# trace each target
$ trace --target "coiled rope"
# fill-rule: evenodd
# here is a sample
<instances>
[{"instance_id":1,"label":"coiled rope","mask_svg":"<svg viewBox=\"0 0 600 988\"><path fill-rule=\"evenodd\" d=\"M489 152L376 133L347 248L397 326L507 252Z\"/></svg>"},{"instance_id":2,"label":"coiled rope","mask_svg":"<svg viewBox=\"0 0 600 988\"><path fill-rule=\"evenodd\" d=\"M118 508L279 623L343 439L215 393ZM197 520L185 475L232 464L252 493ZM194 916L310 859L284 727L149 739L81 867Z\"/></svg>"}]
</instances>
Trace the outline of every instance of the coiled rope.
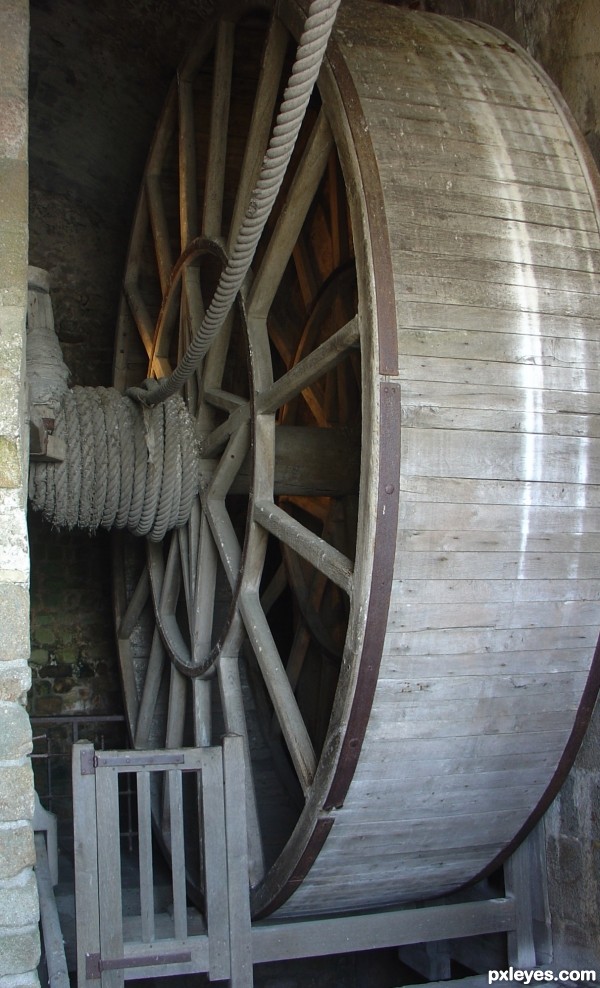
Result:
<instances>
[{"instance_id":1,"label":"coiled rope","mask_svg":"<svg viewBox=\"0 0 600 988\"><path fill-rule=\"evenodd\" d=\"M148 405L155 405L176 393L196 370L222 327L248 272L261 235L281 186L321 65L337 12L340 0L312 0L297 51L296 57L256 185L228 261L203 320L174 372L157 387L147 390L143 387L130 389L127 394Z\"/></svg>"},{"instance_id":2,"label":"coiled rope","mask_svg":"<svg viewBox=\"0 0 600 988\"><path fill-rule=\"evenodd\" d=\"M193 499L199 488L199 456L193 422L181 398L175 397L152 409L143 408L114 389L76 387L64 392L55 418L54 435L66 444L66 458L60 463L31 463L29 490L30 505L54 525L67 528L80 527L92 532L100 528L126 528L136 535L160 542L170 529L184 525L190 515Z\"/></svg>"}]
</instances>

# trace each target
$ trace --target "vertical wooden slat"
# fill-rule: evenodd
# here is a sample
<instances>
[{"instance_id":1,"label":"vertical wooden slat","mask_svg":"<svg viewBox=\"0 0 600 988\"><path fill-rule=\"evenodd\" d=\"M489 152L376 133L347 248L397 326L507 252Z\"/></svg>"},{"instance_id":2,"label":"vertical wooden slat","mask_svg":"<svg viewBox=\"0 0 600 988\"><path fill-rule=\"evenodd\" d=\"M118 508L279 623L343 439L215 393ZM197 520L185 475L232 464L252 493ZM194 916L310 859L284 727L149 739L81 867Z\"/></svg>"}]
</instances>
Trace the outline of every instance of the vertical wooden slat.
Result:
<instances>
[{"instance_id":1,"label":"vertical wooden slat","mask_svg":"<svg viewBox=\"0 0 600 988\"><path fill-rule=\"evenodd\" d=\"M152 843L150 789L150 772L139 769L136 776L137 782L137 796L139 859L140 901L142 940L146 943L151 942L155 937L154 881L152 851Z\"/></svg>"},{"instance_id":2,"label":"vertical wooden slat","mask_svg":"<svg viewBox=\"0 0 600 988\"><path fill-rule=\"evenodd\" d=\"M252 988L253 980L252 950L249 893L245 801L239 798L239 794L244 792L245 780L244 749L242 736L230 735L223 738L223 759L227 869L227 883L229 906L231 974L230 979L231 988Z\"/></svg>"},{"instance_id":3,"label":"vertical wooden slat","mask_svg":"<svg viewBox=\"0 0 600 988\"><path fill-rule=\"evenodd\" d=\"M225 841L225 818L223 794L223 767L220 749L211 748L206 750L201 775L201 807L204 837L203 858L207 913L206 918L209 943L209 977L214 980L229 978L230 969L229 952L229 917L226 884L222 878L226 875L227 863Z\"/></svg>"},{"instance_id":4,"label":"vertical wooden slat","mask_svg":"<svg viewBox=\"0 0 600 988\"><path fill-rule=\"evenodd\" d=\"M169 786L170 827L171 839L170 845L174 918L174 930L176 939L185 939L187 935L186 871L185 864L182 780L182 773L178 770L172 770L168 772Z\"/></svg>"},{"instance_id":5,"label":"vertical wooden slat","mask_svg":"<svg viewBox=\"0 0 600 988\"><path fill-rule=\"evenodd\" d=\"M82 774L82 755L85 762L93 763L93 746L88 742L76 742L72 749L72 765L75 886L77 957L77 988L94 988L98 984L86 978L86 954L100 953L100 933L96 810L95 774Z\"/></svg>"},{"instance_id":6,"label":"vertical wooden slat","mask_svg":"<svg viewBox=\"0 0 600 988\"><path fill-rule=\"evenodd\" d=\"M98 849L98 870L103 880L99 883L100 927L100 950L102 961L123 957L123 930L121 864L119 820L118 772L111 768L96 769L96 795L101 814L97 835ZM109 970L101 972L102 988L120 988L124 983L123 970Z\"/></svg>"}]
</instances>

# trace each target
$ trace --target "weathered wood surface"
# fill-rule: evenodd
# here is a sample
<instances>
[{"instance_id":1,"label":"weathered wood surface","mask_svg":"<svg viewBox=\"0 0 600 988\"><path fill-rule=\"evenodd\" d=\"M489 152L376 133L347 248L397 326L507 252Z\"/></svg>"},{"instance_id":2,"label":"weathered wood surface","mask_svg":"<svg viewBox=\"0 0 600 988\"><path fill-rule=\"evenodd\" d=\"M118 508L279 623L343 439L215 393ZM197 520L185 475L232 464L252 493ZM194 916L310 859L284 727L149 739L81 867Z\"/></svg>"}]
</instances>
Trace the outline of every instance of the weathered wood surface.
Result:
<instances>
[{"instance_id":1,"label":"weathered wood surface","mask_svg":"<svg viewBox=\"0 0 600 988\"><path fill-rule=\"evenodd\" d=\"M152 597L134 549L126 547L117 591L120 651L132 734L138 746L210 745L224 726L244 736L253 910L292 916L383 906L443 894L489 868L542 804L565 759L585 696L600 627L600 369L600 236L593 174L555 90L523 52L490 28L356 0L343 0L325 64L282 190L261 241L241 302L183 394L199 430L202 488L186 529L151 553ZM121 388L170 371L202 318L249 198L302 17L293 2L282 0L274 23L241 0L230 0L183 65L157 130L135 219L117 341L115 383ZM164 669L176 651L203 662L213 649L215 675L185 681L180 668ZM233 675L238 653L250 657ZM180 889L179 927L186 925ZM174 859L183 851L171 834ZM157 815L168 823L168 801Z\"/></svg>"},{"instance_id":2,"label":"weathered wood surface","mask_svg":"<svg viewBox=\"0 0 600 988\"><path fill-rule=\"evenodd\" d=\"M485 28L393 10L346 5L340 11L336 34L357 89L378 166L388 224L398 324L399 380L402 387L400 514L390 608L377 689L355 777L317 862L282 911L293 914L389 903L443 892L485 868L516 834L544 795L571 734L598 637L598 454L597 450L599 249L598 217L588 178L551 88L520 53Z\"/></svg>"}]
</instances>

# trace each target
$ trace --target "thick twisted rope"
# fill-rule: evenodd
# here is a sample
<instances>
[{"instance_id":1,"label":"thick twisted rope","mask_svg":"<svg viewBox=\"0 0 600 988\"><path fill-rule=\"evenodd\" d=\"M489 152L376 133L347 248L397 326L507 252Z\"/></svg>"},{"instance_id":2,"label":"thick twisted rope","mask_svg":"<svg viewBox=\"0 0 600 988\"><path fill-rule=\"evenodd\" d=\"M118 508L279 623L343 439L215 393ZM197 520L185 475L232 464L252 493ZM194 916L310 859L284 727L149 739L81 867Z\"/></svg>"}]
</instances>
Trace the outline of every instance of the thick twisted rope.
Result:
<instances>
[{"instance_id":1,"label":"thick twisted rope","mask_svg":"<svg viewBox=\"0 0 600 988\"><path fill-rule=\"evenodd\" d=\"M310 6L290 77L263 162L260 173L229 259L208 309L187 350L172 375L150 390L142 388L131 389L128 394L148 405L154 405L175 394L195 371L221 329L248 272L258 243L280 188L295 145L314 85L317 79L336 15L340 0L313 0Z\"/></svg>"},{"instance_id":2,"label":"thick twisted rope","mask_svg":"<svg viewBox=\"0 0 600 988\"><path fill-rule=\"evenodd\" d=\"M127 528L135 534L148 536L152 541L161 541L169 529L185 524L191 511L193 499L199 488L199 458L193 422L181 398L175 397L156 408L143 408L114 389L76 387L63 393L55 420L54 435L65 442L67 457L60 463L31 463L29 496L32 507L54 525L69 528L78 527L93 531L99 528Z\"/></svg>"}]
</instances>

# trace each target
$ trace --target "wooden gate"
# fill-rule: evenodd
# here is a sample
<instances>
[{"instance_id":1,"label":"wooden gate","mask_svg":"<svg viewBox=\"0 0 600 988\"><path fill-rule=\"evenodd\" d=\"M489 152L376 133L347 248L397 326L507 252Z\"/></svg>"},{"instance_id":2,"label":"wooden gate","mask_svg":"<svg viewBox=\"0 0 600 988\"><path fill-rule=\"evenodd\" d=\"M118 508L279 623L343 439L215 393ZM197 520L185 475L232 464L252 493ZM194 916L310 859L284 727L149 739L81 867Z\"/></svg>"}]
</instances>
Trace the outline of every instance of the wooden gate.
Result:
<instances>
[{"instance_id":1,"label":"wooden gate","mask_svg":"<svg viewBox=\"0 0 600 988\"><path fill-rule=\"evenodd\" d=\"M222 746L191 749L97 752L88 741L73 746L73 778L78 988L122 988L125 980L206 972L210 980L227 981L232 988L252 988L254 963L399 946L437 944L447 959L464 959L451 945L462 938L507 933L506 960L518 967L535 967L541 960L535 929L537 908L531 894L540 888L542 872L534 867L535 848L530 841L518 848L505 867L505 894L498 897L486 883L432 904L364 913L297 919L272 918L251 923L245 801L243 739L238 736L224 736ZM137 810L137 835L133 886L136 909L126 903L131 896L124 880L125 866L131 868L131 855L122 855L119 820L120 778L128 775ZM159 800L160 819L169 823L168 843L171 857L166 902L156 893L156 857L153 852L152 804ZM410 948L402 955L412 967L432 977L431 956ZM189 906L185 881L195 867L194 885L203 889L204 910ZM200 821L197 833L198 861L190 865L190 842L185 829ZM197 813L190 813L190 797L194 800Z\"/></svg>"},{"instance_id":2,"label":"wooden gate","mask_svg":"<svg viewBox=\"0 0 600 988\"><path fill-rule=\"evenodd\" d=\"M96 752L89 742L75 743L73 750L73 786L75 845L78 988L120 988L126 979L206 972L211 980L230 980L231 988L240 988L252 983L245 804L238 794L244 791L243 739L227 735L221 747L133 752L126 751ZM124 911L125 895L119 824L119 777L125 774L136 780L133 789L137 806L138 854L134 867L139 883L139 909ZM187 906L184 787L197 801L202 827L199 865L206 904L204 914ZM168 808L171 856L171 896L166 910L156 909L151 806L159 798Z\"/></svg>"}]
</instances>

